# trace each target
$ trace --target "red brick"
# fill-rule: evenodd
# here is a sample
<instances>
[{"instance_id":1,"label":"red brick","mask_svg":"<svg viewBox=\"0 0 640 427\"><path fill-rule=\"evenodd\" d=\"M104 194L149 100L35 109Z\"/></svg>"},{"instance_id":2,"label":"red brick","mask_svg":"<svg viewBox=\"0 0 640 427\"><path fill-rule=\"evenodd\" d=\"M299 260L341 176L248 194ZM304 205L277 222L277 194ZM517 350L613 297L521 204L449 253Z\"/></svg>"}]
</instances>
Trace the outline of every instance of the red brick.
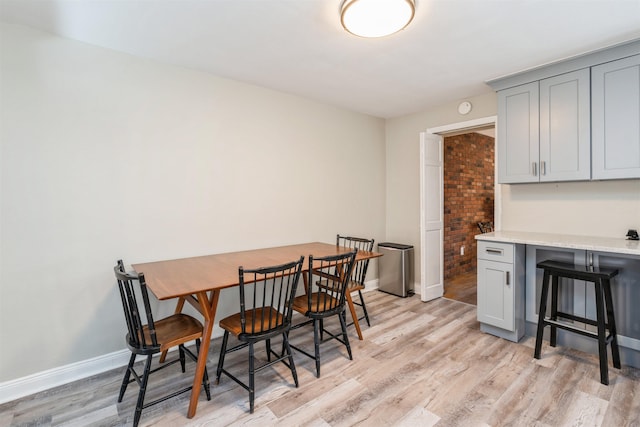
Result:
<instances>
[{"instance_id":1,"label":"red brick","mask_svg":"<svg viewBox=\"0 0 640 427\"><path fill-rule=\"evenodd\" d=\"M474 236L480 232L476 223L483 221L494 221L494 139L476 132L444 138L444 279L476 270L476 242ZM464 244L466 253L460 256L460 248Z\"/></svg>"}]
</instances>

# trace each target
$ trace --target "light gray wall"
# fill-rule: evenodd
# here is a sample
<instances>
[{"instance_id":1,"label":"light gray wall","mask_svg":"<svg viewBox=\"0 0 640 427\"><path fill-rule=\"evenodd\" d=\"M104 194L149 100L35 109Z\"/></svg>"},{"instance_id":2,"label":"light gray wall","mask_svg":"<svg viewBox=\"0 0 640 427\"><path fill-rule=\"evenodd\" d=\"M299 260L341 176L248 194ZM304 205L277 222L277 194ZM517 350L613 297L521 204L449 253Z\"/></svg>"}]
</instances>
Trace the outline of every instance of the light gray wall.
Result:
<instances>
[{"instance_id":1,"label":"light gray wall","mask_svg":"<svg viewBox=\"0 0 640 427\"><path fill-rule=\"evenodd\" d=\"M0 32L0 139L1 143L0 230L0 383L123 349L125 328L112 268L118 258L133 263L311 241L334 242L336 232L383 238L385 230L385 178L384 121L289 95L154 62L3 23ZM219 316L238 310L230 294L222 292ZM347 182L353 191L334 192L333 187ZM159 313L171 312L175 303L161 303Z\"/></svg>"},{"instance_id":2,"label":"light gray wall","mask_svg":"<svg viewBox=\"0 0 640 427\"><path fill-rule=\"evenodd\" d=\"M497 99L494 92L467 99L473 103L472 111L466 115L457 113L458 101L412 115L386 120L386 163L387 173L386 234L388 240L413 245L415 254L415 280L419 283L420 277L420 169L420 152L419 148L420 134L429 128L442 126L496 115L497 107ZM416 289L420 289L417 282Z\"/></svg>"},{"instance_id":3,"label":"light gray wall","mask_svg":"<svg viewBox=\"0 0 640 427\"><path fill-rule=\"evenodd\" d=\"M628 229L640 229L640 179L625 180L553 183L509 185L502 185L503 230L525 230L554 233L624 238Z\"/></svg>"}]
</instances>

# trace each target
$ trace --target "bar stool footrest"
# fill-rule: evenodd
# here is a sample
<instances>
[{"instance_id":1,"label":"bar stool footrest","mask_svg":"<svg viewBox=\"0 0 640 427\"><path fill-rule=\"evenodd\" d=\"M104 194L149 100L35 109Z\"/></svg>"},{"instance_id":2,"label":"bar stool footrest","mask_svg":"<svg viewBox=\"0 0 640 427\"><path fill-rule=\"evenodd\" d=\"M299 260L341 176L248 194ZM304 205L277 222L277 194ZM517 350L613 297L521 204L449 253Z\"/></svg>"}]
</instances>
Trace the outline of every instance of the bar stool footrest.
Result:
<instances>
[{"instance_id":1,"label":"bar stool footrest","mask_svg":"<svg viewBox=\"0 0 640 427\"><path fill-rule=\"evenodd\" d=\"M598 339L598 335L597 332L590 331L585 329L582 329L576 326L563 322L547 318L544 321L545 326L547 325L556 327L562 329L577 333L591 338Z\"/></svg>"},{"instance_id":2,"label":"bar stool footrest","mask_svg":"<svg viewBox=\"0 0 640 427\"><path fill-rule=\"evenodd\" d=\"M557 312L556 316L575 321L591 325L592 326L598 326L598 324L596 320L591 319L571 314L562 312Z\"/></svg>"}]
</instances>

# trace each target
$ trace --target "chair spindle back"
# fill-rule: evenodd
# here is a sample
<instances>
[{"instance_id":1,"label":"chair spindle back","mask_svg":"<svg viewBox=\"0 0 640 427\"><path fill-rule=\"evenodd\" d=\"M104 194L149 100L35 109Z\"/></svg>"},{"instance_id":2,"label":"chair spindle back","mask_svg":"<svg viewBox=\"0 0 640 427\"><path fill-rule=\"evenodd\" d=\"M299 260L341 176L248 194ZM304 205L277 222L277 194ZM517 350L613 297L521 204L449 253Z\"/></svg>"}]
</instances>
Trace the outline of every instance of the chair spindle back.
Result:
<instances>
[{"instance_id":1,"label":"chair spindle back","mask_svg":"<svg viewBox=\"0 0 640 427\"><path fill-rule=\"evenodd\" d=\"M320 313L324 316L343 311L345 303L345 295L352 272L357 252L357 248L356 250L342 254L315 258L311 255L309 257L308 284L313 287L312 291L308 293L308 305L309 317L314 317L314 313Z\"/></svg>"},{"instance_id":2,"label":"chair spindle back","mask_svg":"<svg viewBox=\"0 0 640 427\"><path fill-rule=\"evenodd\" d=\"M372 252L374 245L374 239L368 239L356 237L342 236L338 233L336 241L336 245L346 247L360 251L365 251ZM363 286L364 284L369 264L369 259L358 262L354 265L351 276L351 280Z\"/></svg>"},{"instance_id":3,"label":"chair spindle back","mask_svg":"<svg viewBox=\"0 0 640 427\"><path fill-rule=\"evenodd\" d=\"M241 335L247 334L252 336L278 333L288 328L291 324L293 300L295 297L304 259L302 255L298 261L272 267L249 269L239 268L239 279L241 326L242 330Z\"/></svg>"},{"instance_id":4,"label":"chair spindle back","mask_svg":"<svg viewBox=\"0 0 640 427\"><path fill-rule=\"evenodd\" d=\"M142 351L156 351L160 347L157 341L156 330L150 305L146 282L142 273L136 275L125 271L123 260L119 260L114 269L118 284L128 331L127 340L127 344L131 350ZM143 300L144 314L146 317L146 326L136 297L136 287L138 287Z\"/></svg>"}]
</instances>

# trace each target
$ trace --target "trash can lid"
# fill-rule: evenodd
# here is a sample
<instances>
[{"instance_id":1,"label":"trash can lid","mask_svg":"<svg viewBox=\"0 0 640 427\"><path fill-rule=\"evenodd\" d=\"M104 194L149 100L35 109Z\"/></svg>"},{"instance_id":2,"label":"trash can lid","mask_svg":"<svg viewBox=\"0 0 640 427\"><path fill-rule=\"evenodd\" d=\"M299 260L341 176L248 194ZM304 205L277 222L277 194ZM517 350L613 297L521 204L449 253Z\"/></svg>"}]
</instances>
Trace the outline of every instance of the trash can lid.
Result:
<instances>
[{"instance_id":1,"label":"trash can lid","mask_svg":"<svg viewBox=\"0 0 640 427\"><path fill-rule=\"evenodd\" d=\"M386 247L403 250L410 249L414 248L413 247L412 245L408 245L404 244L387 242L383 242L378 244L379 247Z\"/></svg>"}]
</instances>

